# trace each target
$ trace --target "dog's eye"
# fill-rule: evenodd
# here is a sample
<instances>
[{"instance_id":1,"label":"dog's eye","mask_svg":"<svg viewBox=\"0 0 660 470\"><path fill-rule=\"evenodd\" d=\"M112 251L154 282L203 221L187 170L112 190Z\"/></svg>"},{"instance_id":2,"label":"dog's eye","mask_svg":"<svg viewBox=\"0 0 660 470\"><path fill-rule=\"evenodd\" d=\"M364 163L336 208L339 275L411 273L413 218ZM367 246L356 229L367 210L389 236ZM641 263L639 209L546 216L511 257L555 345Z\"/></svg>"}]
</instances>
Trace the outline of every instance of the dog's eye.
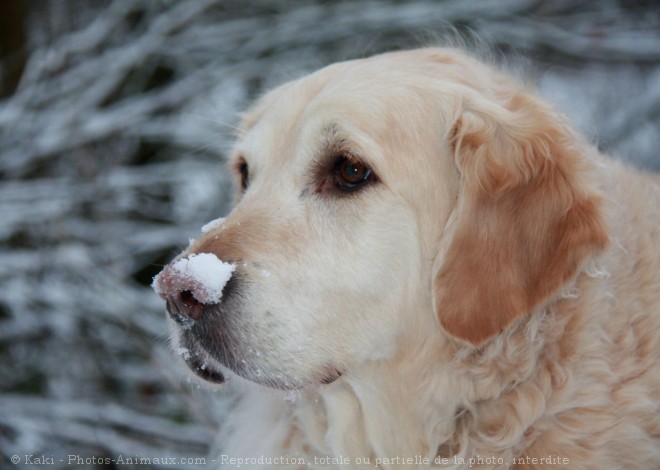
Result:
<instances>
[{"instance_id":1,"label":"dog's eye","mask_svg":"<svg viewBox=\"0 0 660 470\"><path fill-rule=\"evenodd\" d=\"M341 156L336 159L334 167L334 184L339 190L350 192L361 188L372 178L372 172L370 168L361 162L350 159L345 156Z\"/></svg>"},{"instance_id":2,"label":"dog's eye","mask_svg":"<svg viewBox=\"0 0 660 470\"><path fill-rule=\"evenodd\" d=\"M244 191L246 190L249 184L249 171L248 164L244 161L243 161L238 165L238 169L240 176L240 182L241 190Z\"/></svg>"}]
</instances>

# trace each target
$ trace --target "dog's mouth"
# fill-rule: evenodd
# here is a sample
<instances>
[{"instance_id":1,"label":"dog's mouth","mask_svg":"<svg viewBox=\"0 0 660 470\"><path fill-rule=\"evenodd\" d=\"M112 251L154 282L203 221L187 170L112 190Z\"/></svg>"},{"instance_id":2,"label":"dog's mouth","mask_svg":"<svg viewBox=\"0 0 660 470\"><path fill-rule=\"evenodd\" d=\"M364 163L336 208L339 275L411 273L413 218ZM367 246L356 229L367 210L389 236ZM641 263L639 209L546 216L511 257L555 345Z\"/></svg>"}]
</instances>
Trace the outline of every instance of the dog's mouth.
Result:
<instances>
[{"instance_id":1,"label":"dog's mouth","mask_svg":"<svg viewBox=\"0 0 660 470\"><path fill-rule=\"evenodd\" d=\"M189 368L193 372L202 379L211 383L218 384L222 384L226 381L224 374L220 371L212 368L207 364L203 362L196 359L193 359L185 361Z\"/></svg>"},{"instance_id":2,"label":"dog's mouth","mask_svg":"<svg viewBox=\"0 0 660 470\"><path fill-rule=\"evenodd\" d=\"M177 351L189 369L198 377L212 384L223 384L228 381L230 377L234 375L260 385L279 390L298 390L332 384L345 374L336 367L327 367L311 378L305 379L296 379L276 374L270 374L263 372L257 367L249 365L246 361L233 360L228 363L215 357L214 355L207 351L204 345L187 332L182 331L179 337L180 346Z\"/></svg>"},{"instance_id":3,"label":"dog's mouth","mask_svg":"<svg viewBox=\"0 0 660 470\"><path fill-rule=\"evenodd\" d=\"M214 360L194 342L181 337L181 346L177 351L191 371L200 378L208 382L215 384L223 384L226 380L225 374L216 366Z\"/></svg>"}]
</instances>

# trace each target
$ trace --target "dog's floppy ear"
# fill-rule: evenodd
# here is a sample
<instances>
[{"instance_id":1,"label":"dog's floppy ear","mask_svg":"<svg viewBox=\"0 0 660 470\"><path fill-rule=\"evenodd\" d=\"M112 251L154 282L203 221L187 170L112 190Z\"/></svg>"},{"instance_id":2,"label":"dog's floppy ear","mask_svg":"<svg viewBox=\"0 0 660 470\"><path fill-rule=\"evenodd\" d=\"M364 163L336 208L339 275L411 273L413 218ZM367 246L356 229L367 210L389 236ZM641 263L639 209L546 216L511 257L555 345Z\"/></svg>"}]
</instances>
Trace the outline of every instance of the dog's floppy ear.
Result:
<instances>
[{"instance_id":1,"label":"dog's floppy ear","mask_svg":"<svg viewBox=\"0 0 660 470\"><path fill-rule=\"evenodd\" d=\"M461 180L460 192L450 242L433 280L435 310L444 329L453 336L476 345L501 332L517 318L545 301L572 277L585 258L606 246L607 238L601 214L599 194L589 188L587 162L581 154L580 145L561 119L530 94L517 93L505 101L494 103L466 103L453 129L451 143Z\"/></svg>"}]
</instances>

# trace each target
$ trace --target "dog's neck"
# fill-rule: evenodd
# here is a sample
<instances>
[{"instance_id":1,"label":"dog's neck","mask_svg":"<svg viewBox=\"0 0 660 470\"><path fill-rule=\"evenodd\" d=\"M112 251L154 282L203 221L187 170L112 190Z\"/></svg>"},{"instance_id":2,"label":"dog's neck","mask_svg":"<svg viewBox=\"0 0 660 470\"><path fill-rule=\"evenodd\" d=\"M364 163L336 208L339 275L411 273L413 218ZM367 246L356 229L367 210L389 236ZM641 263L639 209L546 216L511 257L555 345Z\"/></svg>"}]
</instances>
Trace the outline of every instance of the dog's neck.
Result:
<instances>
[{"instance_id":1,"label":"dog's neck","mask_svg":"<svg viewBox=\"0 0 660 470\"><path fill-rule=\"evenodd\" d=\"M413 344L412 338L396 357L387 361L367 363L335 383L320 389L305 392L291 408L295 425L299 429L297 451L316 455L347 456L354 462L359 457L369 456L373 459L400 456L431 459L452 458L456 455L467 455L485 448L494 455L513 449L512 442L526 442L518 436L507 436L505 431L508 417L502 415L512 410L506 406L517 406L513 395L528 393L533 396L546 393L542 383L550 372L539 366L550 349L556 356L557 345L567 322L557 319L557 308L571 299L571 288L567 288L566 295L551 305L537 311L479 350L449 339L440 331L431 336L425 331L425 341ZM489 431L493 440L488 443ZM544 377L538 375L542 369Z\"/></svg>"},{"instance_id":2,"label":"dog's neck","mask_svg":"<svg viewBox=\"0 0 660 470\"><path fill-rule=\"evenodd\" d=\"M365 455L374 457L416 455L432 458L437 452L436 448L452 436L455 410L459 405L459 395L455 394L451 373L441 361L431 362L421 358L426 353L419 351L419 356L403 358L396 361L396 367L382 363L365 364L337 383L310 393L301 400L306 404L297 407L296 416L301 426L305 427L312 423L325 422L324 433L309 433L306 427L302 435L311 436L318 435L321 439L306 443L315 450L330 455L345 455L354 458ZM430 369L406 366L406 360L438 365ZM433 436L434 442L428 442L428 436Z\"/></svg>"}]
</instances>

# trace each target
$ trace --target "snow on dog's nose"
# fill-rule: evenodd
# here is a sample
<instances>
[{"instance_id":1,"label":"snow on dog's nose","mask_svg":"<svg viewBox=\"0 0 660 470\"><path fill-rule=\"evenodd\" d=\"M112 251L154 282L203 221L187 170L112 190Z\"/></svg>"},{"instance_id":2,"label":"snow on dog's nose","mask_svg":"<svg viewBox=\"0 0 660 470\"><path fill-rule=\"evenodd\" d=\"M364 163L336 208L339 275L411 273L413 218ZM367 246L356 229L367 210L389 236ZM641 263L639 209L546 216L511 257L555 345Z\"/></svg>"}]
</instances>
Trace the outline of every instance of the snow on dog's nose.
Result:
<instances>
[{"instance_id":1,"label":"snow on dog's nose","mask_svg":"<svg viewBox=\"0 0 660 470\"><path fill-rule=\"evenodd\" d=\"M195 253L176 260L169 264L154 278L152 286L156 292L167 301L169 313L175 318L181 316L195 320L199 319L203 313L204 306L219 303L225 286L235 269L235 264L221 261L216 255L209 253Z\"/></svg>"}]
</instances>

